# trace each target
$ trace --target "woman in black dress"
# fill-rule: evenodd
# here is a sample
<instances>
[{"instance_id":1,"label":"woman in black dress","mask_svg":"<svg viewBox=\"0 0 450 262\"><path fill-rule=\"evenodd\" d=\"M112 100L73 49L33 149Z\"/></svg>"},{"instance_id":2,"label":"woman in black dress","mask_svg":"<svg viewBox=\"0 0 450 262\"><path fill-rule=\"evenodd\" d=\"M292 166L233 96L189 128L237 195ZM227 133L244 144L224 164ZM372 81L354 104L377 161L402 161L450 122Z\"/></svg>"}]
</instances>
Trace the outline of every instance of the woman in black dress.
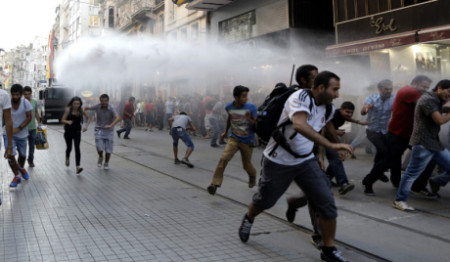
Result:
<instances>
[{"instance_id":1,"label":"woman in black dress","mask_svg":"<svg viewBox=\"0 0 450 262\"><path fill-rule=\"evenodd\" d=\"M70 166L70 155L72 148L72 139L74 142L75 147L76 167L76 173L78 174L84 170L80 165L81 155L80 149L81 133L83 121L83 114L86 118L88 124L90 116L82 109L82 101L79 97L75 96L69 102L62 118L61 122L65 124L64 127L65 131L64 136L66 143L66 160L65 162L66 166ZM87 123L83 130L83 132L87 131L88 125Z\"/></svg>"}]
</instances>

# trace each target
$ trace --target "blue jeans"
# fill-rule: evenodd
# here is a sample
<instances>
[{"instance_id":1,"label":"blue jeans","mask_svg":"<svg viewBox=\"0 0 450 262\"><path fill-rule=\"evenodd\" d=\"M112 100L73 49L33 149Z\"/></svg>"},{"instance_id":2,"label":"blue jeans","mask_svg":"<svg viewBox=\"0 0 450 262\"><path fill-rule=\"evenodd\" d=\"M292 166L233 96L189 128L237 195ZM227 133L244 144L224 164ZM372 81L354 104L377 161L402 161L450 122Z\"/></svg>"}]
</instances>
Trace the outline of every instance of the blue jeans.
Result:
<instances>
[{"instance_id":1,"label":"blue jeans","mask_svg":"<svg viewBox=\"0 0 450 262\"><path fill-rule=\"evenodd\" d=\"M15 156L17 153L16 154L16 149L18 150L19 156L24 158L26 157L27 147L27 137L23 138L19 138L14 136L12 137L13 145L13 154L11 155ZM3 136L5 148L9 147L8 146L8 142L7 137L5 131Z\"/></svg>"},{"instance_id":2,"label":"blue jeans","mask_svg":"<svg viewBox=\"0 0 450 262\"><path fill-rule=\"evenodd\" d=\"M224 130L222 129L224 129L222 121L221 121L217 118L211 117L210 120L210 122L212 126L214 131L213 136L210 143L211 145L215 145L217 144L217 140L221 134Z\"/></svg>"},{"instance_id":3,"label":"blue jeans","mask_svg":"<svg viewBox=\"0 0 450 262\"><path fill-rule=\"evenodd\" d=\"M33 163L34 157L35 146L36 134L36 129L32 129L34 130L29 130L28 143L29 144L28 159L27 161L30 163Z\"/></svg>"},{"instance_id":4,"label":"blue jeans","mask_svg":"<svg viewBox=\"0 0 450 262\"><path fill-rule=\"evenodd\" d=\"M126 132L125 133L124 137L128 137L129 133L130 134L132 127L132 123L131 119L124 119L124 124L125 124L124 128L121 129L117 131L117 132L121 134L122 132Z\"/></svg>"},{"instance_id":5,"label":"blue jeans","mask_svg":"<svg viewBox=\"0 0 450 262\"><path fill-rule=\"evenodd\" d=\"M450 174L449 176L450 166L450 152L446 149L439 151L431 151L420 145L413 146L410 162L406 170L401 179L398 191L396 197L396 201L407 201L409 193L411 189L413 183L420 175L425 169L429 163L429 162L433 160L444 168L447 174L435 178L432 180L441 185L445 185L444 182L450 180Z\"/></svg>"},{"instance_id":6,"label":"blue jeans","mask_svg":"<svg viewBox=\"0 0 450 262\"><path fill-rule=\"evenodd\" d=\"M330 179L331 180L334 176L336 179L336 181L339 186L341 186L345 183L348 183L348 181L343 164L341 160L339 160L338 152L337 151L326 148L326 156L328 160L329 164L328 169L327 167L326 173Z\"/></svg>"}]
</instances>

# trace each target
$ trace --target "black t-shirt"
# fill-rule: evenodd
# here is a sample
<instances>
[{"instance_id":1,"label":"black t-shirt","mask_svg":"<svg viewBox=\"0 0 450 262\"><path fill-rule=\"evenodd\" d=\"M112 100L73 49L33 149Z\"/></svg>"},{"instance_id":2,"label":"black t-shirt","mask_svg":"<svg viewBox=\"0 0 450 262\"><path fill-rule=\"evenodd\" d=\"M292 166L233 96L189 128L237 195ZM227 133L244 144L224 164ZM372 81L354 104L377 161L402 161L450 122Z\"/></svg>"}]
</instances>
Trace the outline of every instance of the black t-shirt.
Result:
<instances>
[{"instance_id":1,"label":"black t-shirt","mask_svg":"<svg viewBox=\"0 0 450 262\"><path fill-rule=\"evenodd\" d=\"M343 118L342 114L341 114L339 109L336 109L334 115L332 120L331 120L336 130L344 124L346 120Z\"/></svg>"}]
</instances>

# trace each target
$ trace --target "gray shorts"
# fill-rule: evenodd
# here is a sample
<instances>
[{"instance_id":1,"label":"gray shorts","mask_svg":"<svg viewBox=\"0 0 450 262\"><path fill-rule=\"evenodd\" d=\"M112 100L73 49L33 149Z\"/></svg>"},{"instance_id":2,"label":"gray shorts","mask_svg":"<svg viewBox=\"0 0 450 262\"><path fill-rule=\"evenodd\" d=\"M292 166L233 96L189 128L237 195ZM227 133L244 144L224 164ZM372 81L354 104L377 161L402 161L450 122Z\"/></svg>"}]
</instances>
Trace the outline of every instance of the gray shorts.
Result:
<instances>
[{"instance_id":1,"label":"gray shorts","mask_svg":"<svg viewBox=\"0 0 450 262\"><path fill-rule=\"evenodd\" d=\"M96 138L95 140L97 151L100 152L104 151L108 154L112 154L113 150L113 139L105 138Z\"/></svg>"},{"instance_id":2,"label":"gray shorts","mask_svg":"<svg viewBox=\"0 0 450 262\"><path fill-rule=\"evenodd\" d=\"M308 160L298 165L290 166L280 165L265 158L263 161L263 166L261 171L261 175L258 186L258 192L253 195L253 203L256 208L260 210L265 210L271 208L284 193L293 181L300 187L314 207L317 215L326 219L333 219L337 217L337 211L332 193L330 189L330 181L315 159Z\"/></svg>"}]
</instances>

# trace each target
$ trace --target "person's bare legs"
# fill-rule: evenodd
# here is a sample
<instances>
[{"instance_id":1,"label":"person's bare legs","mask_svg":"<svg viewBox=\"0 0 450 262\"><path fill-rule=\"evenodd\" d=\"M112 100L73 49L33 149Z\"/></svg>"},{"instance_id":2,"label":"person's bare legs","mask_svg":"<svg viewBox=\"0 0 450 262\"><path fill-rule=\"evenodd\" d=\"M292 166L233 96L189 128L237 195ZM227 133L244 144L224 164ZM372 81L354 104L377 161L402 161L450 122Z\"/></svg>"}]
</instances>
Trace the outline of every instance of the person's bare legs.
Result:
<instances>
[{"instance_id":1,"label":"person's bare legs","mask_svg":"<svg viewBox=\"0 0 450 262\"><path fill-rule=\"evenodd\" d=\"M322 240L325 247L334 247L336 228L336 223L337 225L336 219L326 219L322 217L319 216L318 219L319 225L321 232L322 236Z\"/></svg>"},{"instance_id":2,"label":"person's bare legs","mask_svg":"<svg viewBox=\"0 0 450 262\"><path fill-rule=\"evenodd\" d=\"M178 147L174 146L173 146L174 158L175 160L178 159Z\"/></svg>"}]
</instances>

